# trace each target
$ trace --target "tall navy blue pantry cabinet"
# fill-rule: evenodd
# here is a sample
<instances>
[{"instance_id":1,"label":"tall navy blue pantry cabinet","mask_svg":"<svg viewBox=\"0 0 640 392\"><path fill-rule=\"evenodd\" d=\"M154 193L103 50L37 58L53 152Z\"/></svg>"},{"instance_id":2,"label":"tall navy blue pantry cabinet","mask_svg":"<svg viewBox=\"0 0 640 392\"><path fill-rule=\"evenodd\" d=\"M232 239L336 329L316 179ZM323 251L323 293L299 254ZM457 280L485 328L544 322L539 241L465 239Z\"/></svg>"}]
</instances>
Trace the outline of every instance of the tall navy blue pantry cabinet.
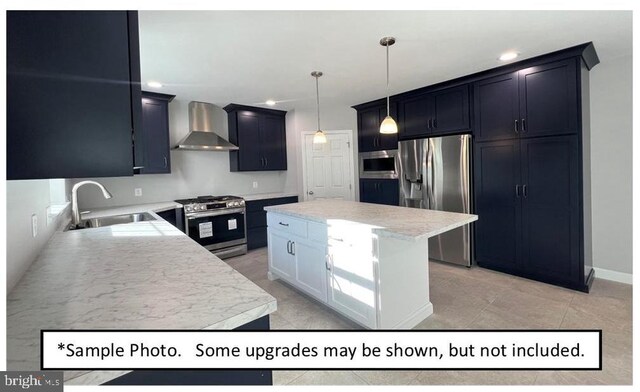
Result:
<instances>
[{"instance_id":1,"label":"tall navy blue pantry cabinet","mask_svg":"<svg viewBox=\"0 0 640 392\"><path fill-rule=\"evenodd\" d=\"M533 59L517 69L511 67L503 73L476 80L474 84L474 177L475 213L480 217L475 226L475 261L481 266L582 291L588 291L594 277L591 261L585 254L585 237L584 214L589 214L590 206L586 204L583 189L583 177L589 175L589 168L583 166L583 137L588 137L589 125L588 71L599 62L591 43L556 54Z\"/></svg>"},{"instance_id":2,"label":"tall navy blue pantry cabinet","mask_svg":"<svg viewBox=\"0 0 640 392\"><path fill-rule=\"evenodd\" d=\"M142 166L143 150L135 148L135 140L141 138L141 103L138 22L137 12L117 11L7 11L7 179L67 178L133 175L134 166Z\"/></svg>"}]
</instances>

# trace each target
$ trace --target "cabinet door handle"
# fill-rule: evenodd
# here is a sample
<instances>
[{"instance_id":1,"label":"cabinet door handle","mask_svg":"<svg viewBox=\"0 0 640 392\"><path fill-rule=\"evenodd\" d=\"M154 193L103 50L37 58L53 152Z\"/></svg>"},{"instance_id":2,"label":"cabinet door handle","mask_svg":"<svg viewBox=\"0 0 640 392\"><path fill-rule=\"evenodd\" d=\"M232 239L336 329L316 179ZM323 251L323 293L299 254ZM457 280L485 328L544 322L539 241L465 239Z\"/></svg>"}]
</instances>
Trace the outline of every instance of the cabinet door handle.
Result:
<instances>
[{"instance_id":1,"label":"cabinet door handle","mask_svg":"<svg viewBox=\"0 0 640 392\"><path fill-rule=\"evenodd\" d=\"M291 254L290 245L291 247L291 241L287 241L287 253L290 254Z\"/></svg>"},{"instance_id":2,"label":"cabinet door handle","mask_svg":"<svg viewBox=\"0 0 640 392\"><path fill-rule=\"evenodd\" d=\"M427 128L430 129L433 127L431 125L432 121L430 117L427 121Z\"/></svg>"},{"instance_id":3,"label":"cabinet door handle","mask_svg":"<svg viewBox=\"0 0 640 392\"><path fill-rule=\"evenodd\" d=\"M518 124L518 120L516 119L514 123L514 130L516 134L519 133Z\"/></svg>"},{"instance_id":4,"label":"cabinet door handle","mask_svg":"<svg viewBox=\"0 0 640 392\"><path fill-rule=\"evenodd\" d=\"M331 271L331 265L330 261L331 257L328 253L325 257L325 267L327 271Z\"/></svg>"},{"instance_id":5,"label":"cabinet door handle","mask_svg":"<svg viewBox=\"0 0 640 392\"><path fill-rule=\"evenodd\" d=\"M522 127L522 132L526 132L525 119L523 119L525 118L521 119Z\"/></svg>"},{"instance_id":6,"label":"cabinet door handle","mask_svg":"<svg viewBox=\"0 0 640 392\"><path fill-rule=\"evenodd\" d=\"M168 165L168 161L166 156L162 157L164 158L164 168L167 168Z\"/></svg>"},{"instance_id":7,"label":"cabinet door handle","mask_svg":"<svg viewBox=\"0 0 640 392\"><path fill-rule=\"evenodd\" d=\"M264 158L265 162L265 165L263 166L267 167L268 165L268 158Z\"/></svg>"},{"instance_id":8,"label":"cabinet door handle","mask_svg":"<svg viewBox=\"0 0 640 392\"><path fill-rule=\"evenodd\" d=\"M437 119L434 118L432 121L433 127L434 129L437 128Z\"/></svg>"},{"instance_id":9,"label":"cabinet door handle","mask_svg":"<svg viewBox=\"0 0 640 392\"><path fill-rule=\"evenodd\" d=\"M515 193L517 198L521 197L520 196L520 185L515 185Z\"/></svg>"},{"instance_id":10,"label":"cabinet door handle","mask_svg":"<svg viewBox=\"0 0 640 392\"><path fill-rule=\"evenodd\" d=\"M291 254L294 255L295 255L295 242L291 242Z\"/></svg>"},{"instance_id":11,"label":"cabinet door handle","mask_svg":"<svg viewBox=\"0 0 640 392\"><path fill-rule=\"evenodd\" d=\"M527 185L523 185L523 195L526 199L528 195L527 189Z\"/></svg>"},{"instance_id":12,"label":"cabinet door handle","mask_svg":"<svg viewBox=\"0 0 640 392\"><path fill-rule=\"evenodd\" d=\"M282 222L279 222L279 226L280 225L287 227L290 225L288 224L286 224Z\"/></svg>"}]
</instances>

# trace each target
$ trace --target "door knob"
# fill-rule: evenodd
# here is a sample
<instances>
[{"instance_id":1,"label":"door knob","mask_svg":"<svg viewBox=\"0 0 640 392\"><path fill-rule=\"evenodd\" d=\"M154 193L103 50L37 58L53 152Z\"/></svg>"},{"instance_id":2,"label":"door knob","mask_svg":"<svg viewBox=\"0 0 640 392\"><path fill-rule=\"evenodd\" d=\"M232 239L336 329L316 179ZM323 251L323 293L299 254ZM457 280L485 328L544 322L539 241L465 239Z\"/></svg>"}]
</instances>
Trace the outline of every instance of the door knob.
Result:
<instances>
[{"instance_id":1,"label":"door knob","mask_svg":"<svg viewBox=\"0 0 640 392\"><path fill-rule=\"evenodd\" d=\"M313 195L315 193L313 191L309 191L308 193L309 195Z\"/></svg>"}]
</instances>

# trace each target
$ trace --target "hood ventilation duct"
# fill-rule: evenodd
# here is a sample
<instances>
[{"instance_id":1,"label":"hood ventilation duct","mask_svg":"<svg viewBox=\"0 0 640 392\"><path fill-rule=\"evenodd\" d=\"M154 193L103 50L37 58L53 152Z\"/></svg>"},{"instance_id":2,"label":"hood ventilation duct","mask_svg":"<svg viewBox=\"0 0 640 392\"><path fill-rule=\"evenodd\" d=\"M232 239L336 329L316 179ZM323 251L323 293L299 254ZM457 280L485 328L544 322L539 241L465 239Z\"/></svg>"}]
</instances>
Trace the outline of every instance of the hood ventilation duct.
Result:
<instances>
[{"instance_id":1,"label":"hood ventilation duct","mask_svg":"<svg viewBox=\"0 0 640 392\"><path fill-rule=\"evenodd\" d=\"M192 101L189 104L189 132L183 139L179 141L175 149L180 150L222 151L238 150L239 148L214 132L214 124L213 119L214 115L215 105L209 103Z\"/></svg>"}]
</instances>

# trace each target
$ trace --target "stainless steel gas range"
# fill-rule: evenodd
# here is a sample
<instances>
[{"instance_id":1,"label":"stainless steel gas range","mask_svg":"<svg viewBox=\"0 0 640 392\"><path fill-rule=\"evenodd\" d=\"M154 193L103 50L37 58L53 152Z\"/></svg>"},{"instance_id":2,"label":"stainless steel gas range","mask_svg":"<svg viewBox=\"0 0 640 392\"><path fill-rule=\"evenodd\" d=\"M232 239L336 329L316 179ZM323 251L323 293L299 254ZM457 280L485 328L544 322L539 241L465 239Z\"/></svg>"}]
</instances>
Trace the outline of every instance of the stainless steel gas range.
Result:
<instances>
[{"instance_id":1,"label":"stainless steel gas range","mask_svg":"<svg viewBox=\"0 0 640 392\"><path fill-rule=\"evenodd\" d=\"M200 196L192 199L175 200L184 207L185 231L188 236L222 259L247 253L245 202L243 198L234 196Z\"/></svg>"}]
</instances>

